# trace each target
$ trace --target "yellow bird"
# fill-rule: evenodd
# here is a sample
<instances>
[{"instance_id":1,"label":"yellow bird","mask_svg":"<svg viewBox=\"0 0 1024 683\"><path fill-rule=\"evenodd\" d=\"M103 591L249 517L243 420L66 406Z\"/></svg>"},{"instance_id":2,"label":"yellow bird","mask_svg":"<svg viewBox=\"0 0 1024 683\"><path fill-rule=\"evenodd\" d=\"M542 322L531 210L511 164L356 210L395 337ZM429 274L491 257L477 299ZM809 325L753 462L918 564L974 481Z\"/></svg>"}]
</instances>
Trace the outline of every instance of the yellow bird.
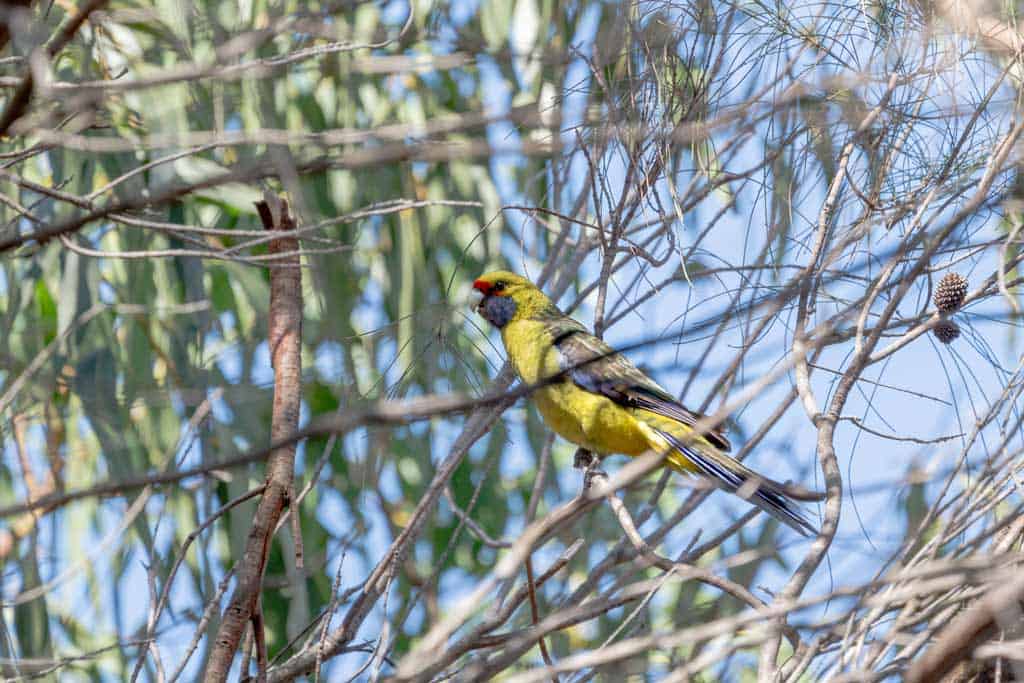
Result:
<instances>
[{"instance_id":1,"label":"yellow bird","mask_svg":"<svg viewBox=\"0 0 1024 683\"><path fill-rule=\"evenodd\" d=\"M817 494L803 494L757 473L726 454L732 446L720 428L698 435L693 427L702 416L689 410L626 358L566 315L528 279L507 271L493 271L479 277L472 286L483 295L476 310L500 331L506 351L522 381L530 386L564 373L563 378L539 387L531 395L547 425L568 441L601 456L616 453L635 457L651 450L665 454L665 463L677 472L702 474L722 489L740 495L805 536L817 533L794 500L818 500Z\"/></svg>"}]
</instances>

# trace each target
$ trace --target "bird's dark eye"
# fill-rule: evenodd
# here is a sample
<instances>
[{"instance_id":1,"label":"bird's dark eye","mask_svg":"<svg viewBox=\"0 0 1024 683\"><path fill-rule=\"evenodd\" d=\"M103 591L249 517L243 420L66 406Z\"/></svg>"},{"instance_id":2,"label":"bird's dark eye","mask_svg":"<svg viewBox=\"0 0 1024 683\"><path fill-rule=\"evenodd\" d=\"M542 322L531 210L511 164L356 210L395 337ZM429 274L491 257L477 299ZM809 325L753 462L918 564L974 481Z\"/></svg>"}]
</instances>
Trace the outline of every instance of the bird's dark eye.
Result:
<instances>
[{"instance_id":1,"label":"bird's dark eye","mask_svg":"<svg viewBox=\"0 0 1024 683\"><path fill-rule=\"evenodd\" d=\"M496 281L492 289L497 292L503 291L507 287L507 283L503 281Z\"/></svg>"}]
</instances>

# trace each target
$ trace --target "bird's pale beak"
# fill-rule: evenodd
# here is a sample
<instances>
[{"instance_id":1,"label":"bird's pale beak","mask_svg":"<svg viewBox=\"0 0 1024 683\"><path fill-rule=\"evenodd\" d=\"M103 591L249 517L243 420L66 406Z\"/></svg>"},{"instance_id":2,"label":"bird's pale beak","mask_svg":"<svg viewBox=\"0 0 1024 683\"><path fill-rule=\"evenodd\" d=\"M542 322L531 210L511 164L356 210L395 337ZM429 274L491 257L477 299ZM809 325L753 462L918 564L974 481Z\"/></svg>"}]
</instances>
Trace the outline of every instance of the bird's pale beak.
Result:
<instances>
[{"instance_id":1,"label":"bird's pale beak","mask_svg":"<svg viewBox=\"0 0 1024 683\"><path fill-rule=\"evenodd\" d=\"M486 297L483 291L477 288L474 288L471 294L471 301L473 310L479 312Z\"/></svg>"}]
</instances>

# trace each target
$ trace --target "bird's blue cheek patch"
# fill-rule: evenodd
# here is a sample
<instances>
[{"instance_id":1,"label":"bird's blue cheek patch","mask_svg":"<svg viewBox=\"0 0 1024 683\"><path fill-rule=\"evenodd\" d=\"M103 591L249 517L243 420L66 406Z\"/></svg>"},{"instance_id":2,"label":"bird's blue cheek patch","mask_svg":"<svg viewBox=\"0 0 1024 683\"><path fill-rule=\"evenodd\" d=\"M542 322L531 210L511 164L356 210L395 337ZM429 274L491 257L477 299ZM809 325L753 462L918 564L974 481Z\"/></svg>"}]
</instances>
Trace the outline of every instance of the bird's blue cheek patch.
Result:
<instances>
[{"instance_id":1,"label":"bird's blue cheek patch","mask_svg":"<svg viewBox=\"0 0 1024 683\"><path fill-rule=\"evenodd\" d=\"M511 321L516 311L516 303L511 298L504 296L488 296L480 304L480 312L483 317L492 324L499 328L503 327Z\"/></svg>"}]
</instances>

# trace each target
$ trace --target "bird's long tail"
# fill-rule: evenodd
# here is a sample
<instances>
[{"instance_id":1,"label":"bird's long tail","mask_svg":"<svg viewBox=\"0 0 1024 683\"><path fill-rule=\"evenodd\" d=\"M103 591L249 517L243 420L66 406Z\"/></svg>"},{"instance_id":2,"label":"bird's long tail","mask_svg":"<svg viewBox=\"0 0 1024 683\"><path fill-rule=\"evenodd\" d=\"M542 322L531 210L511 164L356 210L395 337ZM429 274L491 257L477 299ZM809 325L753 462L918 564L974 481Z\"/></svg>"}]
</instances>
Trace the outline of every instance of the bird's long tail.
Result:
<instances>
[{"instance_id":1,"label":"bird's long tail","mask_svg":"<svg viewBox=\"0 0 1024 683\"><path fill-rule=\"evenodd\" d=\"M651 442L664 441L673 449L666 457L667 464L678 471L685 473L698 473L708 478L719 487L731 493L739 495L804 536L817 535L817 530L808 520L796 500L819 500L821 495L813 493L796 493L793 488L759 474L700 439L687 439L650 425L644 425L661 438Z\"/></svg>"}]
</instances>

